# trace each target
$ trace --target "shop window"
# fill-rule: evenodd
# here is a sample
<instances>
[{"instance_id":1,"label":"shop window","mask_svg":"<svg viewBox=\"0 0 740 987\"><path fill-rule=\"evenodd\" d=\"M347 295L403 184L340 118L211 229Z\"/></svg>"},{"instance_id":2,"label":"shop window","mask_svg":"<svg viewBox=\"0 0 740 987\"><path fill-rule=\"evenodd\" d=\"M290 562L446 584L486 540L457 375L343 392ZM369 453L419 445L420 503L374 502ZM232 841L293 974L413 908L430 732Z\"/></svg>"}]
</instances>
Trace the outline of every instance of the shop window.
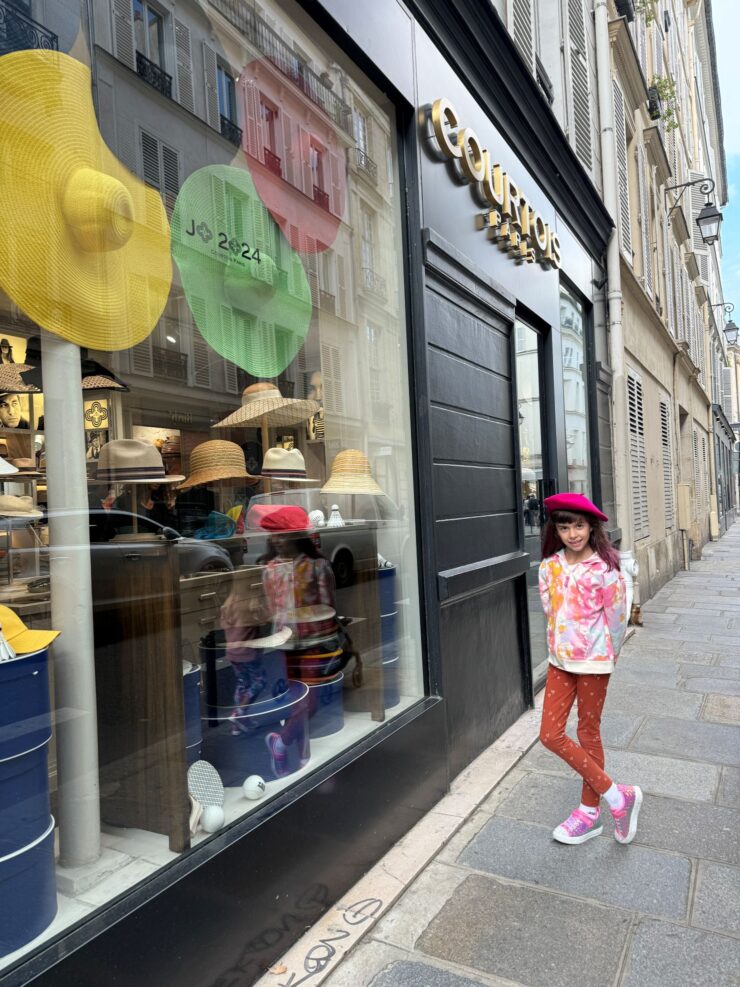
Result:
<instances>
[{"instance_id":1,"label":"shop window","mask_svg":"<svg viewBox=\"0 0 740 987\"><path fill-rule=\"evenodd\" d=\"M114 94L96 109L85 73L66 74L72 59L14 61L14 89L28 97L15 129L18 197L28 237L19 238L1 295L0 400L0 603L50 634L28 682L54 681L55 690L10 703L0 687L0 761L8 757L3 736L20 737L29 722L53 725L11 756L33 757L34 796L42 810L31 819L19 808L14 848L43 845L45 877L12 892L33 895L33 923L2 939L0 974L40 946L59 907L54 934L123 895L190 853L211 852L205 843L236 821L303 790L340 755L412 708L424 695L419 602L401 201L386 199L380 180L366 208L353 185L352 95L356 92L375 133L389 142L387 186L400 189L394 105L302 11L296 22L287 0L254 6L221 1L184 25L147 0L113 0L109 52L134 70L137 52L147 60L147 80L163 79L171 56L177 97L184 107L192 97L200 119L130 73L105 70ZM70 216L85 249L53 258L49 226ZM249 51L250 67L220 61L225 17L239 36L228 49ZM79 348L80 374L51 346L38 344L40 329ZM85 857L84 891L58 879L59 866ZM69 36L68 4L47 4L51 29ZM92 210L96 197L132 208L132 223L117 209ZM57 186L73 146L76 184ZM113 136L124 166L106 149L102 134ZM51 164L47 150L56 132L70 140L57 142ZM128 862L111 876L111 854Z\"/></svg>"},{"instance_id":2,"label":"shop window","mask_svg":"<svg viewBox=\"0 0 740 987\"><path fill-rule=\"evenodd\" d=\"M585 313L583 304L573 292L565 286L560 287L560 322L563 362L563 388L566 421L568 481L570 490L590 496L591 490L588 421L588 399Z\"/></svg>"}]
</instances>

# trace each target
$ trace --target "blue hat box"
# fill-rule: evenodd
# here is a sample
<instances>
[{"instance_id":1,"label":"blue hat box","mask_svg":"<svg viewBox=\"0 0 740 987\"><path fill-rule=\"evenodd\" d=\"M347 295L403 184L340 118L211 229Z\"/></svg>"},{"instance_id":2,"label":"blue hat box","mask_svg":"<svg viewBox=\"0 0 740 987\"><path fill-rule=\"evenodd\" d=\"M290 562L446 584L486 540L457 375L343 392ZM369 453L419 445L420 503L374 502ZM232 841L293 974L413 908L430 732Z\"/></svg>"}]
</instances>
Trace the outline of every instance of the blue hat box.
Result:
<instances>
[{"instance_id":1,"label":"blue hat box","mask_svg":"<svg viewBox=\"0 0 740 987\"><path fill-rule=\"evenodd\" d=\"M203 758L213 764L226 787L240 786L249 774L258 774L268 781L286 776L302 768L310 757L308 686L298 681L288 681L288 689L284 695L243 707L241 716L232 720L233 705L222 707L208 707L207 716L203 718ZM278 775L274 769L272 757L266 741L271 732L281 733L287 750L286 762Z\"/></svg>"},{"instance_id":2,"label":"blue hat box","mask_svg":"<svg viewBox=\"0 0 740 987\"><path fill-rule=\"evenodd\" d=\"M209 710L213 710L213 717L218 718L218 708L233 706L236 683L234 668L238 663L227 660L228 651L223 630L211 631L200 640L200 656L205 669L205 700ZM263 701L288 696L288 683L285 652L281 649L253 649L256 661L261 661L267 680L257 701Z\"/></svg>"},{"instance_id":3,"label":"blue hat box","mask_svg":"<svg viewBox=\"0 0 740 987\"><path fill-rule=\"evenodd\" d=\"M19 656L8 661L0 662L0 693L2 700L0 707L0 760L16 756L48 742L51 736L50 700L48 674L48 648L39 651Z\"/></svg>"},{"instance_id":4,"label":"blue hat box","mask_svg":"<svg viewBox=\"0 0 740 987\"><path fill-rule=\"evenodd\" d=\"M35 749L0 761L0 856L8 855L35 841L44 833L49 824L50 808L47 758L48 745L48 740Z\"/></svg>"},{"instance_id":5,"label":"blue hat box","mask_svg":"<svg viewBox=\"0 0 740 987\"><path fill-rule=\"evenodd\" d=\"M0 855L0 957L19 949L44 932L55 918L57 911L54 852L54 818L47 815L47 826L38 839L10 854Z\"/></svg>"},{"instance_id":6,"label":"blue hat box","mask_svg":"<svg viewBox=\"0 0 740 987\"><path fill-rule=\"evenodd\" d=\"M200 665L187 661L183 661L183 689L185 720L186 756L188 766L200 759L202 743L201 722Z\"/></svg>"},{"instance_id":7,"label":"blue hat box","mask_svg":"<svg viewBox=\"0 0 740 987\"><path fill-rule=\"evenodd\" d=\"M328 680L313 683L307 682L309 690L309 728L311 740L335 734L344 728L344 673L340 672Z\"/></svg>"}]
</instances>

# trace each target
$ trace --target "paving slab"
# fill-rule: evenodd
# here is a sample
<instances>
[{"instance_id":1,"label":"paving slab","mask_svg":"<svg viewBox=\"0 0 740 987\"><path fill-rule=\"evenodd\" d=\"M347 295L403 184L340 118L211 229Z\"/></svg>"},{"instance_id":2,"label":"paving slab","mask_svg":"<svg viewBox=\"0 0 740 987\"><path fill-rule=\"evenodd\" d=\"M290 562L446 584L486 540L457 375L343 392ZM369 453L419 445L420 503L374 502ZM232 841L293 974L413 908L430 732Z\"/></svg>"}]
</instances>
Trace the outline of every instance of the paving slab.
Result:
<instances>
[{"instance_id":1,"label":"paving slab","mask_svg":"<svg viewBox=\"0 0 740 987\"><path fill-rule=\"evenodd\" d=\"M740 808L740 769L732 767L723 767L721 770L721 779L717 796L717 802L724 805L733 806Z\"/></svg>"},{"instance_id":2,"label":"paving slab","mask_svg":"<svg viewBox=\"0 0 740 987\"><path fill-rule=\"evenodd\" d=\"M431 863L404 894L390 911L382 918L373 931L373 938L409 951L413 950L417 941L429 923L436 915L467 876L467 872L461 868L440 863L438 859Z\"/></svg>"},{"instance_id":3,"label":"paving slab","mask_svg":"<svg viewBox=\"0 0 740 987\"><path fill-rule=\"evenodd\" d=\"M719 666L740 667L740 652L734 651L726 652L720 655L717 663Z\"/></svg>"},{"instance_id":4,"label":"paving slab","mask_svg":"<svg viewBox=\"0 0 740 987\"><path fill-rule=\"evenodd\" d=\"M679 675L681 679L688 680L694 678L716 678L734 680L740 680L740 667L722 666L708 666L704 664L696 662L681 662L679 665Z\"/></svg>"},{"instance_id":5,"label":"paving slab","mask_svg":"<svg viewBox=\"0 0 740 987\"><path fill-rule=\"evenodd\" d=\"M679 670L679 662L643 658L639 657L634 658L630 655L620 656L615 672L612 676L613 680L610 686L617 683L626 684L647 685L668 688L676 688L678 680Z\"/></svg>"},{"instance_id":6,"label":"paving slab","mask_svg":"<svg viewBox=\"0 0 740 987\"><path fill-rule=\"evenodd\" d=\"M393 964L372 980L370 987L432 987L479 987L484 982L478 979L471 979L467 976L463 977L441 968L413 961L400 961Z\"/></svg>"},{"instance_id":7,"label":"paving slab","mask_svg":"<svg viewBox=\"0 0 740 987\"><path fill-rule=\"evenodd\" d=\"M689 719L697 719L701 706L701 697L694 694L683 693L673 689L650 686L625 684L620 683L617 670L614 681L609 685L604 709L609 712L617 711L630 713L634 715L664 715Z\"/></svg>"},{"instance_id":8,"label":"paving slab","mask_svg":"<svg viewBox=\"0 0 740 987\"><path fill-rule=\"evenodd\" d=\"M715 987L727 987L738 982L738 972L740 968L740 941L667 923L647 919L641 921L632 940L627 969L620 987Z\"/></svg>"},{"instance_id":9,"label":"paving slab","mask_svg":"<svg viewBox=\"0 0 740 987\"><path fill-rule=\"evenodd\" d=\"M683 799L713 802L719 781L719 768L713 765L694 763L684 760L645 754L633 751L621 751L608 748L606 752L606 770L612 776L627 784L637 784L647 793L670 796L680 791ZM575 775L570 766L538 744L524 758L521 765L527 768L561 774Z\"/></svg>"},{"instance_id":10,"label":"paving slab","mask_svg":"<svg viewBox=\"0 0 740 987\"><path fill-rule=\"evenodd\" d=\"M706 693L714 693L729 696L740 697L740 681L720 678L708 677L689 678L683 686L686 691Z\"/></svg>"},{"instance_id":11,"label":"paving slab","mask_svg":"<svg viewBox=\"0 0 740 987\"><path fill-rule=\"evenodd\" d=\"M740 864L740 829L737 810L730 807L646 795L641 812L636 840L640 844L675 852L696 858L706 858L733 864Z\"/></svg>"},{"instance_id":12,"label":"paving slab","mask_svg":"<svg viewBox=\"0 0 740 987\"><path fill-rule=\"evenodd\" d=\"M691 864L687 859L635 845L623 846L613 840L597 839L576 847L559 844L552 839L549 828L494 815L459 857L459 864L500 876L603 902L620 907L672 918L683 918L686 912Z\"/></svg>"},{"instance_id":13,"label":"paving slab","mask_svg":"<svg viewBox=\"0 0 740 987\"><path fill-rule=\"evenodd\" d=\"M706 722L694 722L684 719L648 716L630 746L634 750L664 754L672 754L698 761L704 761L715 764L740 765L740 727Z\"/></svg>"},{"instance_id":14,"label":"paving slab","mask_svg":"<svg viewBox=\"0 0 740 987\"><path fill-rule=\"evenodd\" d=\"M726 723L737 725L740 721L740 696L732 696L707 694L701 716L702 720Z\"/></svg>"},{"instance_id":15,"label":"paving slab","mask_svg":"<svg viewBox=\"0 0 740 987\"><path fill-rule=\"evenodd\" d=\"M515 982L536 987L569 987L582 981L611 983L620 960L631 921L629 913L555 895L537 889L505 884L474 874L466 880L431 924L418 943L423 952ZM397 980L386 987L405 987L405 981Z\"/></svg>"},{"instance_id":16,"label":"paving slab","mask_svg":"<svg viewBox=\"0 0 740 987\"><path fill-rule=\"evenodd\" d=\"M691 925L715 931L740 935L740 869L709 862L700 865L691 919ZM740 980L740 966L738 972Z\"/></svg>"}]
</instances>

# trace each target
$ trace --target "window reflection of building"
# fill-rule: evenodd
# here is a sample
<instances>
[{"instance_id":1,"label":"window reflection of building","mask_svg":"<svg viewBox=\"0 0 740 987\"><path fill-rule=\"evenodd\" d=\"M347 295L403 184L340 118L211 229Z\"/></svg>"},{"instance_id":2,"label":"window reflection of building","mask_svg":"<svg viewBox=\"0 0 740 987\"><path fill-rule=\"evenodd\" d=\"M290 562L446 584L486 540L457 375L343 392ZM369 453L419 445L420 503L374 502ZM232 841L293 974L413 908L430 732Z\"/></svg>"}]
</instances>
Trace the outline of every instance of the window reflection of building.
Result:
<instances>
[{"instance_id":1,"label":"window reflection of building","mask_svg":"<svg viewBox=\"0 0 740 987\"><path fill-rule=\"evenodd\" d=\"M569 490L590 495L586 363L583 306L573 293L561 286L560 307L563 371L563 389L566 420L566 442Z\"/></svg>"},{"instance_id":2,"label":"window reflection of building","mask_svg":"<svg viewBox=\"0 0 740 987\"><path fill-rule=\"evenodd\" d=\"M133 10L136 50L160 68L165 68L164 47L164 18L152 5L144 0L133 0Z\"/></svg>"}]
</instances>

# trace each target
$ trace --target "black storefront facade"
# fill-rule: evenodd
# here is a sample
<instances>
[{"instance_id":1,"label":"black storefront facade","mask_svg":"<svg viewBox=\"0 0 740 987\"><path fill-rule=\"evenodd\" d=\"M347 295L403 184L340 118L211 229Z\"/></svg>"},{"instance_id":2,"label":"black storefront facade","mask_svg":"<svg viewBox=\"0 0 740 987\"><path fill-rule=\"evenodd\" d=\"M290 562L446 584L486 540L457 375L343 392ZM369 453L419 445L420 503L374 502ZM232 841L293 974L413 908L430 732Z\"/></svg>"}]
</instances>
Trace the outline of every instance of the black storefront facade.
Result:
<instances>
[{"instance_id":1,"label":"black storefront facade","mask_svg":"<svg viewBox=\"0 0 740 987\"><path fill-rule=\"evenodd\" d=\"M447 2L382 0L363 6L344 0L291 5L291 14L333 42L394 106L402 237L399 246L408 360L424 693L400 713L208 840L84 917L0 975L2 985L182 983L184 987L232 987L250 984L441 798L452 779L529 707L542 678L543 630L535 590L542 497L559 488L583 491L612 513L610 386L603 313L604 277L602 262L612 222L492 6L469 1L456 4L453 20ZM452 135L465 131L461 147Z\"/></svg>"}]
</instances>

